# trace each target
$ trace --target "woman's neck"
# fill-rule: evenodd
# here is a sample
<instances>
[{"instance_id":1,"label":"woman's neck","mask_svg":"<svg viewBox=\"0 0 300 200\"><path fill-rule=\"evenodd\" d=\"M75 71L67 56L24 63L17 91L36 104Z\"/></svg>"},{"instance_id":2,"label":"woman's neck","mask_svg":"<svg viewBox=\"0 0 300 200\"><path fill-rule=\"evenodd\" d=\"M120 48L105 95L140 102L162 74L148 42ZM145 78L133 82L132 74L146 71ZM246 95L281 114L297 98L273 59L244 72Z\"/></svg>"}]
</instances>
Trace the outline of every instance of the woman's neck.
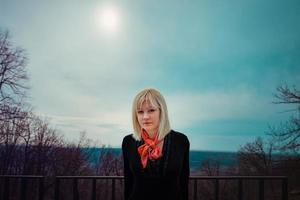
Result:
<instances>
[{"instance_id":1,"label":"woman's neck","mask_svg":"<svg viewBox=\"0 0 300 200\"><path fill-rule=\"evenodd\" d=\"M155 133L158 131L148 131L150 132L146 131L150 138L153 139L154 139Z\"/></svg>"}]
</instances>

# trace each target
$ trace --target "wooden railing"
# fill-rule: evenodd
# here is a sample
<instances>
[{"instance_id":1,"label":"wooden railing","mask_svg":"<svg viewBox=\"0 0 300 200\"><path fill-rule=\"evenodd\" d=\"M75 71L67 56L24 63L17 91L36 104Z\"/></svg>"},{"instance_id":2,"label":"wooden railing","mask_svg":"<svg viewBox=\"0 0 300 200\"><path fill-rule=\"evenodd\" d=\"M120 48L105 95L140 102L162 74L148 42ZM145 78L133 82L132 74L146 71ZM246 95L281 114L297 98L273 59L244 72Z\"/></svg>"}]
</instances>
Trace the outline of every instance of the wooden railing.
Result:
<instances>
[{"instance_id":1,"label":"wooden railing","mask_svg":"<svg viewBox=\"0 0 300 200\"><path fill-rule=\"evenodd\" d=\"M258 180L259 184L258 185L258 199L260 200L264 200L264 184L266 180L281 180L281 200L288 200L288 178L284 176L192 176L191 175L190 180L192 179L194 183L193 200L197 200L198 199L197 194L198 194L197 190L197 186L198 180L213 180L214 182L214 198L215 200L219 200L219 184L220 180L236 180L238 188L237 195L237 199L239 200L243 200L243 181L246 180Z\"/></svg>"},{"instance_id":2,"label":"wooden railing","mask_svg":"<svg viewBox=\"0 0 300 200\"><path fill-rule=\"evenodd\" d=\"M270 180L281 180L281 200L288 200L288 178L285 176L190 176L190 183L192 183L193 190L192 195L192 200L198 200L198 184L199 180L212 180L214 184L214 199L219 200L220 194L219 183L220 185L220 180L232 180L236 181L237 187L237 200L243 200L243 190L244 192L243 183L246 180L254 180L258 181L257 187L258 191L258 200L264 200L265 185L265 181ZM60 184L61 180L66 179L72 180L72 191L73 200L79 200L78 180L84 179L88 179L92 181L91 194L91 200L96 200L96 192L97 180L101 179L107 180L111 180L112 187L111 192L111 200L115 200L116 180L122 181L125 178L122 176L56 176L54 186L54 200L61 200L60 195ZM44 181L45 177L41 176L26 176L8 175L0 176L0 181L3 181L3 187L0 191L2 191L0 195L0 199L9 200L9 196L11 188L10 179L19 179L21 184L20 183L19 200L27 200L27 181L30 179L35 179L38 183L38 200L44 200Z\"/></svg>"},{"instance_id":3,"label":"wooden railing","mask_svg":"<svg viewBox=\"0 0 300 200\"><path fill-rule=\"evenodd\" d=\"M3 187L0 197L1 200L9 200L11 188L10 180L15 179L20 179L21 183L20 190L20 200L26 200L27 194L27 181L31 179L39 180L38 181L38 200L43 200L44 194L44 176L36 176L18 175L1 175L0 177L0 181L3 181Z\"/></svg>"}]
</instances>

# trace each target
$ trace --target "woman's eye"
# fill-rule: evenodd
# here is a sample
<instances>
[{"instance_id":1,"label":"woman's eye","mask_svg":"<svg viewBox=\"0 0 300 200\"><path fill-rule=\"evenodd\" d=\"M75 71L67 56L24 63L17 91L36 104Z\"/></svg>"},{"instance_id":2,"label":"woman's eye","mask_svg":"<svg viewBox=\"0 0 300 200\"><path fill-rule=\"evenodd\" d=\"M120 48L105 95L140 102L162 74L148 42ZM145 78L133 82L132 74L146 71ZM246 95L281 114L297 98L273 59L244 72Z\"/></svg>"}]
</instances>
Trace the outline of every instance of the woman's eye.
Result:
<instances>
[{"instance_id":1,"label":"woman's eye","mask_svg":"<svg viewBox=\"0 0 300 200\"><path fill-rule=\"evenodd\" d=\"M138 114L143 114L143 111L138 111Z\"/></svg>"},{"instance_id":2,"label":"woman's eye","mask_svg":"<svg viewBox=\"0 0 300 200\"><path fill-rule=\"evenodd\" d=\"M154 112L156 110L154 109L150 109L150 112Z\"/></svg>"}]
</instances>

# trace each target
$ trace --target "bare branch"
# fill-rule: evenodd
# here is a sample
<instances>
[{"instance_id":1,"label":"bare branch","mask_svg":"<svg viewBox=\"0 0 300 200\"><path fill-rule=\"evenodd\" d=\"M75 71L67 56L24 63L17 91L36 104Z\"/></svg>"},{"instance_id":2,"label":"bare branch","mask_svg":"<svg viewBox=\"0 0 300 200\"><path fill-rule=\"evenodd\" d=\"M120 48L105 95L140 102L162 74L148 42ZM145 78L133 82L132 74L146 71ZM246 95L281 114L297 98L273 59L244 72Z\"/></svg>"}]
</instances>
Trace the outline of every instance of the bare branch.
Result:
<instances>
[{"instance_id":1,"label":"bare branch","mask_svg":"<svg viewBox=\"0 0 300 200\"><path fill-rule=\"evenodd\" d=\"M28 88L25 83L28 79L25 67L26 67L27 59L25 55L25 51L18 47L13 46L9 39L10 39L8 31L4 32L0 32L0 116L0 120L11 119L15 117L20 117L15 113L21 114L17 111L21 108L17 108L23 103L23 100L26 96L26 91Z\"/></svg>"},{"instance_id":2,"label":"bare branch","mask_svg":"<svg viewBox=\"0 0 300 200\"><path fill-rule=\"evenodd\" d=\"M281 104L300 104L300 91L295 88L295 86L293 86L293 89L291 89L286 85L282 86L277 87L277 94L274 95L277 100L278 101L276 101L272 103Z\"/></svg>"}]
</instances>

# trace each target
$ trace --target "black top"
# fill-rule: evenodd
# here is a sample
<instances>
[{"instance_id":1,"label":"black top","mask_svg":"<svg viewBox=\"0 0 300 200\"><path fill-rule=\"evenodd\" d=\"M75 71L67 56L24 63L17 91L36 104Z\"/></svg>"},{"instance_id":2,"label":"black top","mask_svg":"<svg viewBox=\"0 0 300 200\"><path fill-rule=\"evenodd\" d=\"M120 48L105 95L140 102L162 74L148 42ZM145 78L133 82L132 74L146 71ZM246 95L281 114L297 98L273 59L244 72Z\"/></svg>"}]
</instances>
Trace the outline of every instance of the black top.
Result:
<instances>
[{"instance_id":1,"label":"black top","mask_svg":"<svg viewBox=\"0 0 300 200\"><path fill-rule=\"evenodd\" d=\"M124 188L125 196L125 200L166 200L170 199L175 200L188 200L188 184L190 172L189 165L189 148L190 146L188 138L184 134L171 130L169 134L165 137L162 151L163 157L153 161L149 160L145 169L143 169L139 153L138 154L137 148L145 142L141 141L137 141L130 135L125 136L122 143L122 148L124 163L124 177L125 183Z\"/></svg>"}]
</instances>

